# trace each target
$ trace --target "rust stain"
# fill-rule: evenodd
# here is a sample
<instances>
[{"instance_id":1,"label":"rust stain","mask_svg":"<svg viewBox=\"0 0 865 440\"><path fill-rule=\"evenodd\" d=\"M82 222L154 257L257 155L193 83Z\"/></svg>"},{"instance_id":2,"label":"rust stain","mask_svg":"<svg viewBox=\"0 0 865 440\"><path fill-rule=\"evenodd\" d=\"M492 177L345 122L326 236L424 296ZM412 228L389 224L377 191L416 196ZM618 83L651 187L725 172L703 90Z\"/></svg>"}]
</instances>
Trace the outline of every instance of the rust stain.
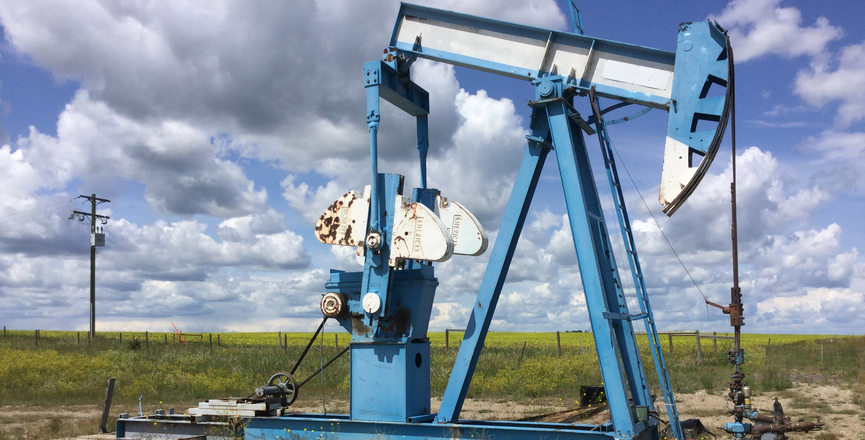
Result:
<instances>
[{"instance_id":1,"label":"rust stain","mask_svg":"<svg viewBox=\"0 0 865 440\"><path fill-rule=\"evenodd\" d=\"M397 335L401 335L408 334L411 327L412 322L411 318L412 314L410 309L406 307L400 307L398 310L394 319L394 330Z\"/></svg>"},{"instance_id":2,"label":"rust stain","mask_svg":"<svg viewBox=\"0 0 865 440\"><path fill-rule=\"evenodd\" d=\"M343 210L348 210L355 199L351 196L351 192L344 195L328 207L316 223L315 230L315 234L319 241L328 244L353 245L351 238L351 227L348 225L344 234L340 237L338 237L340 227L342 226L342 222ZM348 203L345 202L348 198Z\"/></svg>"},{"instance_id":3,"label":"rust stain","mask_svg":"<svg viewBox=\"0 0 865 440\"><path fill-rule=\"evenodd\" d=\"M364 324L363 319L365 315L358 313L351 313L351 324L353 331L353 333L357 335L362 334L367 334L370 330L368 326Z\"/></svg>"}]
</instances>

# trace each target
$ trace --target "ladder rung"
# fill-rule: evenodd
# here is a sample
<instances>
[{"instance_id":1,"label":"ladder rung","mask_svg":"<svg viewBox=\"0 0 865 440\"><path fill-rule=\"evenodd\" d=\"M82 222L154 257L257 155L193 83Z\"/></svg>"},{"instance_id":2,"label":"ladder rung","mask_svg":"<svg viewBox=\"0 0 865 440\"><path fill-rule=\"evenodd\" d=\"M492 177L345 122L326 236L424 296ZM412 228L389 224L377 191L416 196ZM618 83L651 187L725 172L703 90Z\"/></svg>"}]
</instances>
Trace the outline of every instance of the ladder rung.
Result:
<instances>
[{"instance_id":1,"label":"ladder rung","mask_svg":"<svg viewBox=\"0 0 865 440\"><path fill-rule=\"evenodd\" d=\"M611 320L639 320L645 319L649 316L647 313L633 314L620 313L608 312L603 312L603 318Z\"/></svg>"}]
</instances>

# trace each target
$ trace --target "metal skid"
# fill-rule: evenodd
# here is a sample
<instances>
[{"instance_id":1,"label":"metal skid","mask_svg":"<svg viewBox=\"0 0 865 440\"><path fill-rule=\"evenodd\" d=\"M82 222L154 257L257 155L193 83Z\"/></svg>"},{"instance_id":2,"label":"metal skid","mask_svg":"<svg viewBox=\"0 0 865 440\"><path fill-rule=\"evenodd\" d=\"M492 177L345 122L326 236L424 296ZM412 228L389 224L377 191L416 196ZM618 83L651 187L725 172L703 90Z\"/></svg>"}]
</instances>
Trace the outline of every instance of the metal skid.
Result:
<instances>
[{"instance_id":1,"label":"metal skid","mask_svg":"<svg viewBox=\"0 0 865 440\"><path fill-rule=\"evenodd\" d=\"M249 439L318 438L369 439L373 437L432 438L658 439L658 417L649 417L655 410L632 323L645 319L651 345L658 343L650 306L643 290L640 313L629 312L593 174L583 133L596 133L572 105L576 97L590 94L671 112L664 177L679 187L668 185L663 201L670 215L690 194L713 157L726 123L726 101L701 94L711 84L725 85L724 32L710 22L683 24L675 53L403 4L385 58L364 64L371 160L371 184L363 193L352 190L329 207L316 226L316 235L323 243L356 247L364 268L358 272L331 271L321 311L351 333L350 415L287 414L275 417L242 417L235 434ZM554 149L612 422L600 425L460 420L460 413L546 159ZM487 237L476 218L462 205L446 200L438 190L426 188L429 94L410 79L410 66L418 56L530 81L536 90L527 145L440 408L434 413L430 405L430 347L427 332L437 284L433 265L456 254L479 255L487 248ZM402 175L378 173L377 135L380 121L379 103L382 98L416 118L421 186L406 194ZM118 438L146 435L158 438L179 438L193 432L194 419L157 420L145 418L118 419ZM674 433L682 436L659 347L652 347ZM707 133L697 131L697 120L717 121L717 129ZM627 250L632 271L639 266L630 232ZM630 230L626 213L618 212L623 229ZM592 123L603 129L599 111ZM688 157L672 157L684 148Z\"/></svg>"}]
</instances>

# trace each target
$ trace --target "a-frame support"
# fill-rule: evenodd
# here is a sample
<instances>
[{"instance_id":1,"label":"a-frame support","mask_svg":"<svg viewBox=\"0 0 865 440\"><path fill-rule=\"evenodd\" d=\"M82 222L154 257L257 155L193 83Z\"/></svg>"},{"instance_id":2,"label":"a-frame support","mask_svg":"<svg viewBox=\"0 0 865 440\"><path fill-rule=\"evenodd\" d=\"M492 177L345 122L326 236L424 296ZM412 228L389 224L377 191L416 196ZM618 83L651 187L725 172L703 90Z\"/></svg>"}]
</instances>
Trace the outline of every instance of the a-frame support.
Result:
<instances>
[{"instance_id":1,"label":"a-frame support","mask_svg":"<svg viewBox=\"0 0 865 440\"><path fill-rule=\"evenodd\" d=\"M610 406L612 422L617 438L631 438L639 436L657 422L637 419L635 408L641 406L651 409L652 403L630 318L640 318L629 313L622 289L586 147L580 127L587 125L573 108L562 85L562 77L551 77L536 82L537 100L531 104L533 110L529 143L487 268L437 417L438 422L455 422L458 418L509 268L547 152L555 149L588 309L606 393Z\"/></svg>"}]
</instances>

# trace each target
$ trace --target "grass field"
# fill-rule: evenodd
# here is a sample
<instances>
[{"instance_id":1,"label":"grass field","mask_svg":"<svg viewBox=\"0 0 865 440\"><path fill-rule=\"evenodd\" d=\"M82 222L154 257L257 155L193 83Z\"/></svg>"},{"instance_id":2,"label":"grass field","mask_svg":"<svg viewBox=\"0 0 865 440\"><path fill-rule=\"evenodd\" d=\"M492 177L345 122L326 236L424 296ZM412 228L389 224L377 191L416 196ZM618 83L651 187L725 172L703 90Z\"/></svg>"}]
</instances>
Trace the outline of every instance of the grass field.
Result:
<instances>
[{"instance_id":1,"label":"grass field","mask_svg":"<svg viewBox=\"0 0 865 440\"><path fill-rule=\"evenodd\" d=\"M0 342L0 405L68 405L100 402L104 397L107 378L116 377L115 403L134 404L142 396L142 402L195 402L206 398L247 396L276 372L290 370L311 336L308 332L283 334L289 344L281 348L277 333L227 333L187 336L188 344L173 342L171 333L100 333L91 345L75 332L39 331L38 347L34 331L8 331ZM488 336L468 397L503 399L540 398L575 399L580 385L602 384L592 333L561 333L561 357L555 333L492 333ZM744 369L754 390L782 390L792 386L790 373L800 380L821 382L835 380L851 383L865 382L865 338L848 336L746 335L742 338L747 361ZM668 338L662 336L662 346L675 392L687 393L703 390L714 392L725 389L732 366L726 363L726 353L732 342L719 339L716 352L710 340L702 340L703 364L696 363L695 337L674 337L673 354L669 353ZM349 363L347 354L327 368L322 377L316 377L299 392L300 400L347 399ZM430 333L432 390L434 397L443 394L458 349L461 333L451 332L447 349L444 333ZM313 374L321 364L334 356L350 341L347 333L329 333L321 337L295 374L300 381ZM645 336L638 336L650 385L656 388L655 370Z\"/></svg>"}]
</instances>

